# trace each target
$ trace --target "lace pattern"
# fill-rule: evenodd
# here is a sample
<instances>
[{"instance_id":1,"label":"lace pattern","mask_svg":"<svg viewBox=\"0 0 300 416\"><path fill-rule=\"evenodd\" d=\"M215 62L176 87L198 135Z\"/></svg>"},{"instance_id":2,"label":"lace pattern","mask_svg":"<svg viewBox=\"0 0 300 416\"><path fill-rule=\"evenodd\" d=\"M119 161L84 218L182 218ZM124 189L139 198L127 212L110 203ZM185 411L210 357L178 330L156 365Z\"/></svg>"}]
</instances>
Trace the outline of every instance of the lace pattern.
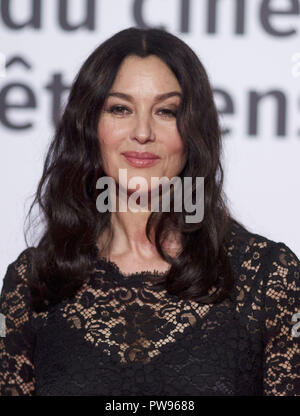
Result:
<instances>
[{"instance_id":1,"label":"lace pattern","mask_svg":"<svg viewBox=\"0 0 300 416\"><path fill-rule=\"evenodd\" d=\"M160 287L154 287L153 282L160 272L141 272L125 275L114 263L99 257L95 261L93 275L84 284L72 300L65 300L43 312L37 313L29 309L29 292L26 282L30 273L29 248L23 251L13 263L9 265L3 283L0 300L0 312L6 316L6 337L0 338L0 395L234 395L299 395L299 337L292 336L293 314L299 312L299 287L300 261L284 243L276 243L264 237L234 228L229 253L235 277L234 290L229 298L217 305L201 305L195 302L178 300Z\"/></svg>"}]
</instances>

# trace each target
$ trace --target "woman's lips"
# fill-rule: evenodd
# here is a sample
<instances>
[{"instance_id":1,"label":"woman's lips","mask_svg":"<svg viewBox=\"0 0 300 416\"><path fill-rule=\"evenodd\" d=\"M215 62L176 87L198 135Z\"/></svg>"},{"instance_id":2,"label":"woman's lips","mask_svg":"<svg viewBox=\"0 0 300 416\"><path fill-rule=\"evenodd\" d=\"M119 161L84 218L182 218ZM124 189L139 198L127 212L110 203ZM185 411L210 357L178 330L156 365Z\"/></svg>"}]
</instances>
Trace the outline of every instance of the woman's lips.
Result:
<instances>
[{"instance_id":1,"label":"woman's lips","mask_svg":"<svg viewBox=\"0 0 300 416\"><path fill-rule=\"evenodd\" d=\"M155 159L159 158L159 156L153 153L149 152L142 152L129 151L121 153L128 157L134 158L145 159Z\"/></svg>"},{"instance_id":2,"label":"woman's lips","mask_svg":"<svg viewBox=\"0 0 300 416\"><path fill-rule=\"evenodd\" d=\"M146 152L124 152L122 154L131 165L135 167L149 167L155 165L160 160L159 156L152 153Z\"/></svg>"}]
</instances>

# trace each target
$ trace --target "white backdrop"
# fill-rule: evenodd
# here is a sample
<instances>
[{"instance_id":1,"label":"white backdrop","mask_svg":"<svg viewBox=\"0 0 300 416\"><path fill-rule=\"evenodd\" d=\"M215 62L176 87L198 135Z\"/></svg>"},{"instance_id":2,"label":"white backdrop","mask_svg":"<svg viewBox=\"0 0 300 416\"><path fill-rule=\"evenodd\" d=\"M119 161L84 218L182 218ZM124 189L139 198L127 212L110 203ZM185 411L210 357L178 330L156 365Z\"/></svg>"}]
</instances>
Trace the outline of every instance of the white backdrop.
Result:
<instances>
[{"instance_id":1,"label":"white backdrop","mask_svg":"<svg viewBox=\"0 0 300 416\"><path fill-rule=\"evenodd\" d=\"M212 84L224 134L225 191L233 214L254 232L288 245L300 257L299 213L300 203L299 187L300 179L300 0L73 0L0 0L0 182L1 192L0 287L7 267L25 247L23 232L24 220L41 174L46 149L54 133L54 121L67 98L68 88L84 60L103 41L118 31L132 26L164 28L182 39L196 52L206 69Z\"/></svg>"}]
</instances>

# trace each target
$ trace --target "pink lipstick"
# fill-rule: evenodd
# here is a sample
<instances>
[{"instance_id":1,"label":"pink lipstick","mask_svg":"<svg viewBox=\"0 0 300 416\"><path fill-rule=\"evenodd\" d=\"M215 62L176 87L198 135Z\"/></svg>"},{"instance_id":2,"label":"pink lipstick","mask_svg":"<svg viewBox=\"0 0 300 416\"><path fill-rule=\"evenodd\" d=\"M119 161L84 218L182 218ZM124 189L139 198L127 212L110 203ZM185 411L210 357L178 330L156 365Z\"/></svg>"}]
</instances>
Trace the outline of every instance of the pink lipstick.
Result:
<instances>
[{"instance_id":1,"label":"pink lipstick","mask_svg":"<svg viewBox=\"0 0 300 416\"><path fill-rule=\"evenodd\" d=\"M147 152L141 152L130 151L126 152L121 153L130 164L131 165L135 167L150 167L156 164L160 160L159 156L153 153Z\"/></svg>"}]
</instances>

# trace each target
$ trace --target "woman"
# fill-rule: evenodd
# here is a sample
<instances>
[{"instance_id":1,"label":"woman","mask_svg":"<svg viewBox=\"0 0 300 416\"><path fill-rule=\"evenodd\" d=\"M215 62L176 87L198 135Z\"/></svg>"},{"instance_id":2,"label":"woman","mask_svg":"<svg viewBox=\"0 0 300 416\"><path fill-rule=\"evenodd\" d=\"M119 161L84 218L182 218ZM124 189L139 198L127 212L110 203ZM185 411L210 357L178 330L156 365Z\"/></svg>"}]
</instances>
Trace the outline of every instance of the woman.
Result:
<instances>
[{"instance_id":1,"label":"woman","mask_svg":"<svg viewBox=\"0 0 300 416\"><path fill-rule=\"evenodd\" d=\"M7 269L1 294L0 310L6 319L6 336L0 338L1 354L0 390L2 395L292 395L299 395L299 376L295 367L299 340L293 330L294 314L299 311L299 259L287 246L250 232L230 215L222 190L223 174L221 163L221 134L211 88L206 72L196 55L182 40L162 30L129 28L114 35L99 46L86 60L73 83L67 104L48 152L43 172L32 207L37 201L43 212L46 228L36 247L29 245ZM174 209L179 194L171 186L169 210L153 210L143 196L158 192L156 202L162 201L166 194L160 186L151 184L151 178L204 178L204 216L200 222L187 222L185 205L180 211ZM116 210L103 210L104 200L99 201L98 179L112 178L117 187L109 187L109 197L115 189ZM120 210L120 204L129 200L137 189L131 181L141 177L138 210ZM194 199L198 188L194 183L192 190ZM126 171L128 182L119 175Z\"/></svg>"}]
</instances>

